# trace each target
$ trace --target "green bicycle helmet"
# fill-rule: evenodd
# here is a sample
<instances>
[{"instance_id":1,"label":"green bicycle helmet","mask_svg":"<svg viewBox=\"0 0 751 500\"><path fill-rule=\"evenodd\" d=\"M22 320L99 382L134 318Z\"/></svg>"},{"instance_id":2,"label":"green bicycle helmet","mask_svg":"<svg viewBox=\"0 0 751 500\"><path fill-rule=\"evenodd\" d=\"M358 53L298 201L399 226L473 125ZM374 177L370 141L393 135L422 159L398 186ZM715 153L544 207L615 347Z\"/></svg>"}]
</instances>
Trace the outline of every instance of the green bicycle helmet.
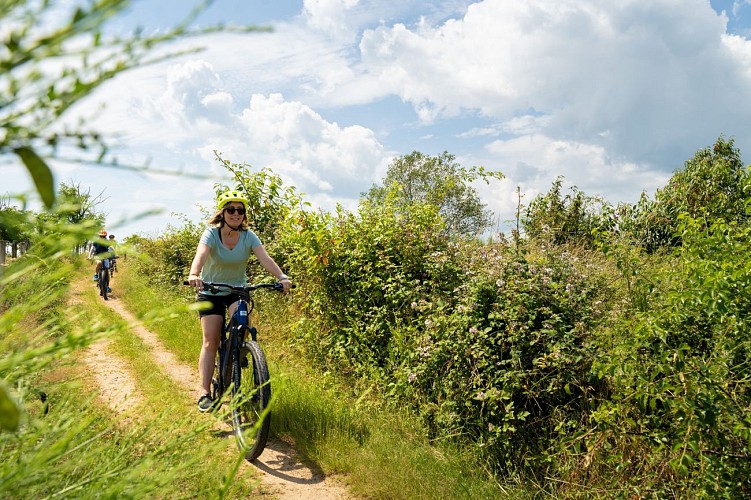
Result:
<instances>
[{"instance_id":1,"label":"green bicycle helmet","mask_svg":"<svg viewBox=\"0 0 751 500\"><path fill-rule=\"evenodd\" d=\"M244 197L242 193L236 190L228 190L218 196L217 201L217 209L222 210L229 202L238 202L242 203L247 212L248 206L248 200Z\"/></svg>"}]
</instances>

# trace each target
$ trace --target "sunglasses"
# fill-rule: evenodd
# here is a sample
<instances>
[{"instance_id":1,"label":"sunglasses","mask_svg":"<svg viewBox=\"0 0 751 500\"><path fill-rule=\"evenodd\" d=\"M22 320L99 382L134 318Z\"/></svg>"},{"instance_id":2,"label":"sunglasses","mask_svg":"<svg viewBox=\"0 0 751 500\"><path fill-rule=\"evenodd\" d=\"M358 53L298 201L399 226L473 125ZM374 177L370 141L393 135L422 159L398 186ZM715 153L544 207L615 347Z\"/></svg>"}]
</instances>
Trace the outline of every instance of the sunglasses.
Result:
<instances>
[{"instance_id":1,"label":"sunglasses","mask_svg":"<svg viewBox=\"0 0 751 500\"><path fill-rule=\"evenodd\" d=\"M229 207L224 209L225 211L231 215L233 215L237 212L240 215L245 215L246 211L245 208L241 207L237 208L233 207Z\"/></svg>"}]
</instances>

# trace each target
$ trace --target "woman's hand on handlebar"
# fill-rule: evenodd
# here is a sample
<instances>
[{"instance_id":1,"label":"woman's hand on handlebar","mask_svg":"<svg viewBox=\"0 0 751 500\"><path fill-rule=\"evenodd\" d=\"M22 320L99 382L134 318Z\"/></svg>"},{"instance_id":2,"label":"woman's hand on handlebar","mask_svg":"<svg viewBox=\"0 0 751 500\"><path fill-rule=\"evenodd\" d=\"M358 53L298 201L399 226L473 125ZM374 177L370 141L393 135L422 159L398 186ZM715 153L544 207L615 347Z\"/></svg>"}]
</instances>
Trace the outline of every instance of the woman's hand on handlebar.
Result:
<instances>
[{"instance_id":1,"label":"woman's hand on handlebar","mask_svg":"<svg viewBox=\"0 0 751 500\"><path fill-rule=\"evenodd\" d=\"M188 284L193 287L198 291L204 290L203 289L203 282L200 277L200 276L192 274L188 276Z\"/></svg>"},{"instance_id":2,"label":"woman's hand on handlebar","mask_svg":"<svg viewBox=\"0 0 751 500\"><path fill-rule=\"evenodd\" d=\"M278 281L282 286L283 288L282 292L283 294L287 294L290 290L290 289L295 287L288 278L284 277Z\"/></svg>"}]
</instances>

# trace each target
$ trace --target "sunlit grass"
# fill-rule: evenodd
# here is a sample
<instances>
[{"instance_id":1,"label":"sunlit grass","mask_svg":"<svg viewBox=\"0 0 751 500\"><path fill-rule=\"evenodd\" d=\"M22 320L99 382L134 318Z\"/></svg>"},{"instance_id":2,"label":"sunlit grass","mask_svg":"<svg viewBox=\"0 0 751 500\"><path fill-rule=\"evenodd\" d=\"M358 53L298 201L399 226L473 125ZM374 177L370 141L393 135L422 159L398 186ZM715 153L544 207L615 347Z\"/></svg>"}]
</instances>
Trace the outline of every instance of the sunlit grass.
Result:
<instances>
[{"instance_id":1,"label":"sunlit grass","mask_svg":"<svg viewBox=\"0 0 751 500\"><path fill-rule=\"evenodd\" d=\"M272 382L272 435L292 444L309 466L346 483L355 495L376 498L526 498L525 490L514 483L504 486L500 485L481 469L467 452L455 449L438 449L422 437L406 416L380 409L376 403L359 404L351 389L345 390L346 382L328 374L322 374L309 367L290 345L285 333L292 318L287 318L284 299L270 296L259 300L254 320L258 321L259 339L269 359ZM149 322L149 327L179 359L192 366L196 363L201 340L198 314L191 311ZM144 286L142 280L124 269L116 276L118 300L122 300L133 313L141 317L171 302L180 303L190 302L184 295Z\"/></svg>"},{"instance_id":2,"label":"sunlit grass","mask_svg":"<svg viewBox=\"0 0 751 500\"><path fill-rule=\"evenodd\" d=\"M58 300L48 305L51 309L43 310L5 295L6 304L19 309L29 338L24 339L25 350L7 351L0 361L0 375L13 380L13 398L20 404L23 414L22 426L15 432L0 432L0 498L43 498L52 496L75 497L134 498L139 497L166 498L215 496L225 479L222 474L231 458L217 451L215 460L205 460L212 447L206 445L206 435L190 415L182 415L163 403L149 407L148 402L127 414L116 414L97 398L97 379L80 363L87 356L86 345L98 338L106 337L117 343L130 341L127 327L96 303L93 288L90 297L87 293L71 306ZM142 391L169 402L165 396L171 388L152 384L143 384ZM141 371L139 355L124 357L131 373ZM32 294L44 277L36 276L34 280L16 282L15 287L31 286ZM17 327L1 331L4 343L13 338L20 339ZM249 484L241 481L230 490L242 496L251 491ZM80 273L72 279L82 279Z\"/></svg>"},{"instance_id":3,"label":"sunlit grass","mask_svg":"<svg viewBox=\"0 0 751 500\"><path fill-rule=\"evenodd\" d=\"M231 497L242 497L254 492L258 493L258 480L253 474L234 475L232 469L238 458L238 453L224 433L213 430L218 421L210 415L201 415L198 419L195 402L155 361L150 348L118 314L106 307L100 297L93 291L87 297L87 308L94 310L108 321L120 325L121 331L119 335L111 337L111 349L122 359L127 360L130 376L136 380L143 397L137 409L139 420L148 420L149 431L159 438L159 445L175 440L185 444L169 456L165 457L166 464L178 465L185 459L184 454L190 455L191 471L174 479L175 490L184 492L189 496L201 496L201 492L212 492L212 496L217 495L220 488L227 488L225 493ZM121 300L124 293L124 287L121 283L115 296L111 300Z\"/></svg>"}]
</instances>

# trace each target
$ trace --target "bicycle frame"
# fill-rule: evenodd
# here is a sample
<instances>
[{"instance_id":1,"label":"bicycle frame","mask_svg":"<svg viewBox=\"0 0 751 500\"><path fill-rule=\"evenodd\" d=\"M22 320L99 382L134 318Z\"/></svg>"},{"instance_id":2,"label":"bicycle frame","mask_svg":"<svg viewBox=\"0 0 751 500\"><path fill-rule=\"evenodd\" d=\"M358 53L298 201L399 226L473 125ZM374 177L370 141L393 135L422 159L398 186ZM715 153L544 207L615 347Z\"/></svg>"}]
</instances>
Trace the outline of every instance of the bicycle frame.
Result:
<instances>
[{"instance_id":1,"label":"bicycle frame","mask_svg":"<svg viewBox=\"0 0 751 500\"><path fill-rule=\"evenodd\" d=\"M241 355L241 344L246 341L246 330L250 335L253 342L257 341L257 330L249 325L249 315L254 306L251 298L241 297L237 305L237 308L224 324L222 329L218 354L219 356L219 373L223 375L218 379L219 387L216 392L220 395L224 393L229 387L232 382L230 379L231 371L231 363L234 358Z\"/></svg>"}]
</instances>

